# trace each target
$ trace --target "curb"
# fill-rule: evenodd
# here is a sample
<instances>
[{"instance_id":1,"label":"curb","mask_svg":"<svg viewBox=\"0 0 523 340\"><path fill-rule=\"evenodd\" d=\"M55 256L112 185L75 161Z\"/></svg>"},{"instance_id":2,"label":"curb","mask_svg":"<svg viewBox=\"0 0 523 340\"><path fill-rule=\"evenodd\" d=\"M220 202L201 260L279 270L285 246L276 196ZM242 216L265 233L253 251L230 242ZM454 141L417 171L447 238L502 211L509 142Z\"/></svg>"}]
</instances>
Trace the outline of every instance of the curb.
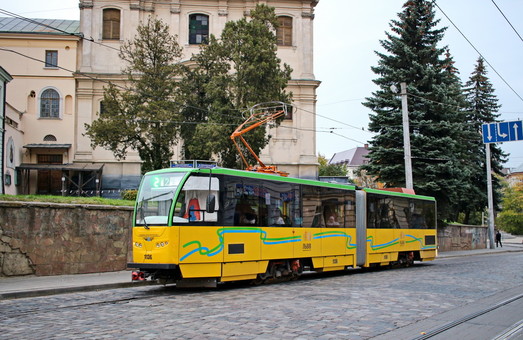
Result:
<instances>
[{"instance_id":1,"label":"curb","mask_svg":"<svg viewBox=\"0 0 523 340\"><path fill-rule=\"evenodd\" d=\"M95 285L68 287L54 288L40 289L29 291L19 291L4 293L0 293L0 300L14 299L34 297L38 297L62 294L67 293L89 292L92 291L105 290L121 288L128 288L132 287L154 285L158 285L158 283L151 281L142 281L140 282L134 282L112 283Z\"/></svg>"},{"instance_id":2,"label":"curb","mask_svg":"<svg viewBox=\"0 0 523 340\"><path fill-rule=\"evenodd\" d=\"M523 252L523 247L522 247L518 249L509 249L503 250L489 251L491 249L485 249L481 252L468 252L470 253L464 252L456 251L456 253L459 252L459 254L452 254L453 252L452 251L439 253L436 259L452 258L459 257L465 257L474 256L487 255L500 254L514 252Z\"/></svg>"}]
</instances>

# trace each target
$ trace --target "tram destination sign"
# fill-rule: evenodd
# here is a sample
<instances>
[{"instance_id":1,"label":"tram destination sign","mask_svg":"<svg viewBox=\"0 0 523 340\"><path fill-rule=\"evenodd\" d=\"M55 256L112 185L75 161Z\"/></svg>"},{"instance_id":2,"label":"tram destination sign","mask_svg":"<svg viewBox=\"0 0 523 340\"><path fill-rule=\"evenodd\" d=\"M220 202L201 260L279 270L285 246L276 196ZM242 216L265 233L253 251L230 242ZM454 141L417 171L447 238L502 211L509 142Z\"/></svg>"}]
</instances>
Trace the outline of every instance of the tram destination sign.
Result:
<instances>
[{"instance_id":1,"label":"tram destination sign","mask_svg":"<svg viewBox=\"0 0 523 340\"><path fill-rule=\"evenodd\" d=\"M484 124L482 126L483 143L495 143L504 142L519 141L523 140L523 121L513 121L509 122L499 122Z\"/></svg>"}]
</instances>

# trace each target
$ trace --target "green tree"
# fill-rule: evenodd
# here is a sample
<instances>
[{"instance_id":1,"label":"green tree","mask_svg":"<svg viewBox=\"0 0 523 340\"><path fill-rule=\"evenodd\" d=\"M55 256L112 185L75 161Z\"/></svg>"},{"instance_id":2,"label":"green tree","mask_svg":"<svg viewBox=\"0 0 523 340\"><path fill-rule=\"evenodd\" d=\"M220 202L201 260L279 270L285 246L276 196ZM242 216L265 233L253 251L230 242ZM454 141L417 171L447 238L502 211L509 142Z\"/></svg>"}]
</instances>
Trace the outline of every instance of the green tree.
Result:
<instances>
[{"instance_id":1,"label":"green tree","mask_svg":"<svg viewBox=\"0 0 523 340\"><path fill-rule=\"evenodd\" d=\"M386 33L387 39L380 42L386 53L376 52L379 58L377 66L371 68L379 77L373 81L380 87L363 104L374 112L370 117L369 129L377 134L371 142L369 157L371 162L362 168L375 177L387 187L405 187L404 151L401 106L400 97L391 90L391 86L403 82L407 83L414 188L417 193L437 197L439 219L447 219L456 217L458 210L456 203L462 192L467 190L465 153L467 148L464 142L470 138L470 130L466 129L464 111L459 107L464 107L465 103L456 69L447 47L437 47L443 37L446 28L436 28L439 22L435 17L433 2L426 0L414 0L405 2L403 11L398 14L399 20L392 20L390 25L392 33Z\"/></svg>"},{"instance_id":2,"label":"green tree","mask_svg":"<svg viewBox=\"0 0 523 340\"><path fill-rule=\"evenodd\" d=\"M479 57L472 73L469 79L464 86L464 92L467 102L466 112L468 125L476 132L477 137L468 144L470 149L469 167L470 171L469 176L469 182L473 184L468 191L464 192L460 199L460 209L464 214L464 223L469 223L470 214L477 212L481 212L488 203L487 193L485 144L483 142L478 131L481 131L481 124L495 122L499 115L497 112L500 107L493 87L487 76L487 71L485 67L483 58ZM502 175L502 165L505 161L504 159L505 155L498 145L493 144L489 146L491 149L491 165L492 171L500 176ZM494 176L492 178L496 205L499 205L500 197L498 193L501 189L500 177Z\"/></svg>"},{"instance_id":3,"label":"green tree","mask_svg":"<svg viewBox=\"0 0 523 340\"><path fill-rule=\"evenodd\" d=\"M519 181L512 186L506 185L503 190L502 210L498 215L496 222L496 225L501 229L512 234L519 235L523 235L523 182Z\"/></svg>"},{"instance_id":4,"label":"green tree","mask_svg":"<svg viewBox=\"0 0 523 340\"><path fill-rule=\"evenodd\" d=\"M287 64L281 65L281 61L276 54L277 49L275 31L277 19L273 8L265 5L258 5L250 12L251 16L250 20L243 18L237 21L228 21L219 39L211 35L207 44L203 45L199 54L192 57L194 64L185 69L185 73L181 91L186 99L186 105L182 113L187 122L193 122L180 131L184 141L184 153L186 158L208 159L212 155L219 157L223 166L230 167L241 167L240 158L229 136L248 116L244 111L257 103L279 101L289 103L293 95L285 92L292 70ZM267 145L271 136L267 134L267 126L262 126L243 135L257 154Z\"/></svg>"},{"instance_id":5,"label":"green tree","mask_svg":"<svg viewBox=\"0 0 523 340\"><path fill-rule=\"evenodd\" d=\"M148 21L138 26L136 36L122 45L119 56L128 66L122 71L127 78L128 88L111 83L104 90L103 111L91 125L86 124L86 135L91 138L92 147L100 146L110 150L117 159L125 159L128 150L136 150L143 162L142 172L167 167L173 154L172 149L176 143L180 127L180 107L174 94L178 86L176 77L182 75L182 68L178 62L182 51L175 36L170 35L168 26L160 20L149 17Z\"/></svg>"},{"instance_id":6,"label":"green tree","mask_svg":"<svg viewBox=\"0 0 523 340\"><path fill-rule=\"evenodd\" d=\"M347 168L345 165L341 164L329 164L327 159L323 155L319 154L318 156L319 168L319 176L347 176Z\"/></svg>"}]
</instances>

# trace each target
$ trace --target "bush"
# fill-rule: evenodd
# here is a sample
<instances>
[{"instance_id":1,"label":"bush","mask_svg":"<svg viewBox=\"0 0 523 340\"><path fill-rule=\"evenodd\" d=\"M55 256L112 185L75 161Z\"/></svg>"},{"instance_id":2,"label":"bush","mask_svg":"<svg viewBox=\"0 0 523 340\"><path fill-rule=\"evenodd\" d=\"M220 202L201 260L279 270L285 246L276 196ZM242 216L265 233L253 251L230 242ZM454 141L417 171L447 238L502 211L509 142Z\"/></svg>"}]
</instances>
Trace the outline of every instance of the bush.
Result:
<instances>
[{"instance_id":1,"label":"bush","mask_svg":"<svg viewBox=\"0 0 523 340\"><path fill-rule=\"evenodd\" d=\"M503 191L502 210L498 215L496 222L496 224L501 229L509 233L516 235L523 235L523 182L517 182L511 186L506 186Z\"/></svg>"},{"instance_id":2,"label":"bush","mask_svg":"<svg viewBox=\"0 0 523 340\"><path fill-rule=\"evenodd\" d=\"M128 189L130 190L125 190L121 192L121 195L122 199L126 200L135 201L137 196L137 190L135 189Z\"/></svg>"}]
</instances>

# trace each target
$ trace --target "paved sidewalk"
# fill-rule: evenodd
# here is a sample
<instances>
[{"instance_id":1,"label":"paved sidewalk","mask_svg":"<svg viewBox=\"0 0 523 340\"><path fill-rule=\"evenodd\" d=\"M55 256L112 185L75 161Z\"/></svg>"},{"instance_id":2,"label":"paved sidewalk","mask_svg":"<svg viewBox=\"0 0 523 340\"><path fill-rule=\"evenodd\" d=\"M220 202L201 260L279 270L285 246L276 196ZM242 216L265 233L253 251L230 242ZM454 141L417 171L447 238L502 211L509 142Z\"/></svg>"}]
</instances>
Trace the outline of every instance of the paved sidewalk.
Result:
<instances>
[{"instance_id":1,"label":"paved sidewalk","mask_svg":"<svg viewBox=\"0 0 523 340\"><path fill-rule=\"evenodd\" d=\"M86 274L51 276L35 276L31 275L5 278L0 278L0 300L7 299L42 296L72 292L93 291L98 290L131 287L135 286L156 284L155 282L147 281L131 282L131 271L125 271ZM492 249L481 249L462 251L440 252L437 258L445 258L480 255L509 252L523 252L523 236L516 237L508 235L503 240L503 247Z\"/></svg>"}]
</instances>

